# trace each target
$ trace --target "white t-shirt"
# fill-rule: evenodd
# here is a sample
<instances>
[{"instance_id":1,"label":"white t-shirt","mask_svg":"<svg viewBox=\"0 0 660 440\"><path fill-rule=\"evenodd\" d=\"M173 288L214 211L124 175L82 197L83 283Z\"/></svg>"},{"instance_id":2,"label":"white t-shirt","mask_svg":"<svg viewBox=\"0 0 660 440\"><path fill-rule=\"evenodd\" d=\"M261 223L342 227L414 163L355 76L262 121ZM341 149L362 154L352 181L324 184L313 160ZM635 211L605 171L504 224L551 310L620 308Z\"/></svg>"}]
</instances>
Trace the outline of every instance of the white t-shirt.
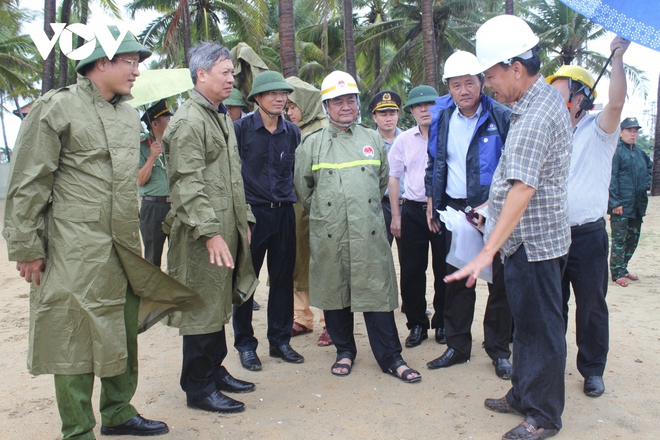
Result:
<instances>
[{"instance_id":1,"label":"white t-shirt","mask_svg":"<svg viewBox=\"0 0 660 440\"><path fill-rule=\"evenodd\" d=\"M570 226L576 226L595 221L605 216L607 212L612 166L612 159L616 149L619 132L619 127L611 134L604 132L598 124L598 118L600 114L586 114L574 129L573 145L567 189L569 221Z\"/></svg>"}]
</instances>

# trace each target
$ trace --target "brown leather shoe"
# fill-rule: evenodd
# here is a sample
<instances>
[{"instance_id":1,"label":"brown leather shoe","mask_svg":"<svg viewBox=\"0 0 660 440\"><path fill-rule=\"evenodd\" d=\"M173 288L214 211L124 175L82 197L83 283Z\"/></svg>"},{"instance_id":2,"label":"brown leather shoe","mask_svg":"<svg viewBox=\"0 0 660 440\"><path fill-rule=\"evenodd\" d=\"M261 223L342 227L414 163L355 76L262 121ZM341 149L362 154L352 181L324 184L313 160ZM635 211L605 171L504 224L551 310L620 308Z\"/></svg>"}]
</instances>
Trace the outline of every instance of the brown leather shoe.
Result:
<instances>
[{"instance_id":1,"label":"brown leather shoe","mask_svg":"<svg viewBox=\"0 0 660 440\"><path fill-rule=\"evenodd\" d=\"M498 399L494 399L490 398L485 400L484 404L486 408L492 411L500 413L521 414L511 406L506 399L505 397Z\"/></svg>"}]
</instances>

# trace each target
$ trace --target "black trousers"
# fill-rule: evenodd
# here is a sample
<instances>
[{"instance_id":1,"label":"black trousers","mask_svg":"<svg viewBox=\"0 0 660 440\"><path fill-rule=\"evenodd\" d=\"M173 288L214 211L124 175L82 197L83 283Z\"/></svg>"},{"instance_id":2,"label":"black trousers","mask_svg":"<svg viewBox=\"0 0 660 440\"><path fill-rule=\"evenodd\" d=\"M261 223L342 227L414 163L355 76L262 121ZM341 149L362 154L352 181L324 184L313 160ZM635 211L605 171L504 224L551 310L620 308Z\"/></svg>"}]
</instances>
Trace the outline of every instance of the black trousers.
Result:
<instances>
[{"instance_id":1,"label":"black trousers","mask_svg":"<svg viewBox=\"0 0 660 440\"><path fill-rule=\"evenodd\" d=\"M187 396L194 400L200 400L209 396L217 389L221 379L220 375L222 363L227 354L225 331L223 327L221 331L207 334L183 335L183 363L180 384Z\"/></svg>"},{"instance_id":2,"label":"black trousers","mask_svg":"<svg viewBox=\"0 0 660 440\"><path fill-rule=\"evenodd\" d=\"M392 366L403 362L401 354L402 348L397 330L393 312L364 312L363 314L371 349L378 364L384 373ZM335 345L338 357L344 354L354 360L357 354L357 348L354 336L354 316L349 307L341 310L324 310L326 328Z\"/></svg>"},{"instance_id":3,"label":"black trousers","mask_svg":"<svg viewBox=\"0 0 660 440\"><path fill-rule=\"evenodd\" d=\"M609 345L609 317L606 299L608 280L608 237L605 227L605 221L602 220L571 228L571 236L572 242L569 250L567 266L562 281L563 303L563 313L566 330L568 326L568 317L570 293L572 285L576 306L576 339L578 348L577 367L582 376L602 376L605 369Z\"/></svg>"},{"instance_id":4,"label":"black trousers","mask_svg":"<svg viewBox=\"0 0 660 440\"><path fill-rule=\"evenodd\" d=\"M443 320L445 305L445 297L446 285L443 279L446 274L445 255L446 257L444 235L433 233L428 227L426 216L426 204L407 200L401 208L401 239L398 243L399 254L401 294L406 313L408 330L415 326L439 328L445 327ZM434 281L434 314L431 326L425 313L427 308L426 293L426 273L428 265L428 255L429 243L431 247Z\"/></svg>"},{"instance_id":5,"label":"black trousers","mask_svg":"<svg viewBox=\"0 0 660 440\"><path fill-rule=\"evenodd\" d=\"M568 256L537 262L529 262L523 243L510 257L505 258L504 269L505 284L515 327L514 336L515 362L512 378L512 387L506 395L507 402L520 413L534 418L540 427L562 429L561 417L565 403L565 382L566 348L564 326L561 281Z\"/></svg>"},{"instance_id":6,"label":"black trousers","mask_svg":"<svg viewBox=\"0 0 660 440\"><path fill-rule=\"evenodd\" d=\"M502 262L498 255L493 262L493 283L488 283L489 293L483 321L485 349L491 359L506 358L508 359L511 355L509 344L511 336L511 324L512 320L504 283L504 274ZM471 357L472 339L471 329L474 318L476 295L476 284L470 288L465 285L467 278L453 282L447 285L445 299L445 313L444 317L447 345L464 356ZM447 252L451 245L452 234L446 231ZM447 263L447 273L453 273L459 269Z\"/></svg>"},{"instance_id":7,"label":"black trousers","mask_svg":"<svg viewBox=\"0 0 660 440\"><path fill-rule=\"evenodd\" d=\"M145 259L158 267L161 267L161 258L163 251L165 241L167 237L162 230L162 223L170 209L170 202L162 202L142 200L140 212L140 223L139 225L144 247Z\"/></svg>"},{"instance_id":8,"label":"black trousers","mask_svg":"<svg viewBox=\"0 0 660 440\"><path fill-rule=\"evenodd\" d=\"M293 320L293 274L296 250L295 217L293 205L287 205L275 208L259 206L251 206L257 222L253 228L250 247L255 272L258 276L267 252L267 267L270 278L267 317L268 326L267 331L267 338L271 346L277 346L289 343ZM252 295L245 303L238 307L234 306L233 311L234 345L238 351L256 350L258 345L252 325L253 307L254 300Z\"/></svg>"}]
</instances>

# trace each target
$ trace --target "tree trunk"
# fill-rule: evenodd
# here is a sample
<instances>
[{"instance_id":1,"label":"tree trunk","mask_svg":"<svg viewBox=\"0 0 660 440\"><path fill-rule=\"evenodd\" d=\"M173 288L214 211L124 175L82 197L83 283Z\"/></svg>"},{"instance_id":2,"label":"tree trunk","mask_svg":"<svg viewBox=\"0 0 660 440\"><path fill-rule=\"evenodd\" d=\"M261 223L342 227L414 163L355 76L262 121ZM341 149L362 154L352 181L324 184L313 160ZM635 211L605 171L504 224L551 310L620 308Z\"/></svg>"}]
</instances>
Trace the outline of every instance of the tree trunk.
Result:
<instances>
[{"instance_id":1,"label":"tree trunk","mask_svg":"<svg viewBox=\"0 0 660 440\"><path fill-rule=\"evenodd\" d=\"M660 75L657 83L659 84L656 102L656 112L655 135L654 147L652 180L651 193L652 196L660 195Z\"/></svg>"},{"instance_id":2,"label":"tree trunk","mask_svg":"<svg viewBox=\"0 0 660 440\"><path fill-rule=\"evenodd\" d=\"M42 61L42 95L54 88L55 80L55 56L56 50L54 49L45 60ZM56 0L44 0L44 32L49 38L53 38L54 32L49 24L56 22Z\"/></svg>"},{"instance_id":3,"label":"tree trunk","mask_svg":"<svg viewBox=\"0 0 660 440\"><path fill-rule=\"evenodd\" d=\"M59 62L59 72L57 86L59 88L66 86L68 82L68 76L69 60L66 54L60 51ZM61 17L60 22L68 25L70 22L71 9L72 5L72 0L63 0L61 8Z\"/></svg>"},{"instance_id":4,"label":"tree trunk","mask_svg":"<svg viewBox=\"0 0 660 440\"><path fill-rule=\"evenodd\" d=\"M346 70L357 82L356 62L354 36L353 17L353 4L352 0L343 0L343 10L344 32L344 46L345 54Z\"/></svg>"},{"instance_id":5,"label":"tree trunk","mask_svg":"<svg viewBox=\"0 0 660 440\"><path fill-rule=\"evenodd\" d=\"M280 22L279 27L280 51L282 72L284 77L298 76L296 56L295 35L295 30L293 0L279 0L279 18Z\"/></svg>"},{"instance_id":6,"label":"tree trunk","mask_svg":"<svg viewBox=\"0 0 660 440\"><path fill-rule=\"evenodd\" d=\"M422 26L422 35L424 59L425 83L428 85L437 89L438 83L437 61L435 47L433 15L433 0L421 0Z\"/></svg>"},{"instance_id":7,"label":"tree trunk","mask_svg":"<svg viewBox=\"0 0 660 440\"><path fill-rule=\"evenodd\" d=\"M3 137L5 148L4 146L4 150L7 162L10 162L10 152L7 138L6 134L6 130L4 118L4 94L0 94L0 124L2 128ZM20 115L20 108L19 113Z\"/></svg>"},{"instance_id":8,"label":"tree trunk","mask_svg":"<svg viewBox=\"0 0 660 440\"><path fill-rule=\"evenodd\" d=\"M189 63L189 52L192 47L191 26L191 22L190 9L189 4L187 0L181 0L180 6L181 10L182 24L182 28L184 51L184 59L185 67L188 67Z\"/></svg>"},{"instance_id":9,"label":"tree trunk","mask_svg":"<svg viewBox=\"0 0 660 440\"><path fill-rule=\"evenodd\" d=\"M329 0L324 0L324 12L322 28L321 42L321 46L323 58L323 64L326 69L329 64L328 34L329 20L330 13Z\"/></svg>"},{"instance_id":10,"label":"tree trunk","mask_svg":"<svg viewBox=\"0 0 660 440\"><path fill-rule=\"evenodd\" d=\"M505 0L505 14L512 15L514 15L514 1L512 0Z\"/></svg>"}]
</instances>

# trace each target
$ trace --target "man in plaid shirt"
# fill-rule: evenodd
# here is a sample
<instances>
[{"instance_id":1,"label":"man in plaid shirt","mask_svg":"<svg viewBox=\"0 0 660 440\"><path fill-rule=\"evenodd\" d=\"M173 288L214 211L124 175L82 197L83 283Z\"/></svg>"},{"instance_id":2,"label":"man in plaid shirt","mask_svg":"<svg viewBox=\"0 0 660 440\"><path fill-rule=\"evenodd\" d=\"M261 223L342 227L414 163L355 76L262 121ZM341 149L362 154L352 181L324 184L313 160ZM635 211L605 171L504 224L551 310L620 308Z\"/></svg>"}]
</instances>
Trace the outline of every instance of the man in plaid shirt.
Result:
<instances>
[{"instance_id":1,"label":"man in plaid shirt","mask_svg":"<svg viewBox=\"0 0 660 440\"><path fill-rule=\"evenodd\" d=\"M522 414L525 418L520 424L505 434L504 439L543 439L556 434L561 428L561 416L564 406L564 378L566 358L561 282L570 242L566 192L572 142L572 129L563 99L539 74L538 38L521 18L510 16L498 16L486 22L477 32L477 58L484 68L485 82L499 102L513 103L508 136L490 188L489 213L486 226L488 239L481 252L470 264L446 278L447 282L468 278L467 285L473 285L483 267L489 266L498 253L504 258L504 277L507 294L515 326L514 338L515 358L511 388L504 398L485 400L486 407L497 412Z\"/></svg>"}]
</instances>

